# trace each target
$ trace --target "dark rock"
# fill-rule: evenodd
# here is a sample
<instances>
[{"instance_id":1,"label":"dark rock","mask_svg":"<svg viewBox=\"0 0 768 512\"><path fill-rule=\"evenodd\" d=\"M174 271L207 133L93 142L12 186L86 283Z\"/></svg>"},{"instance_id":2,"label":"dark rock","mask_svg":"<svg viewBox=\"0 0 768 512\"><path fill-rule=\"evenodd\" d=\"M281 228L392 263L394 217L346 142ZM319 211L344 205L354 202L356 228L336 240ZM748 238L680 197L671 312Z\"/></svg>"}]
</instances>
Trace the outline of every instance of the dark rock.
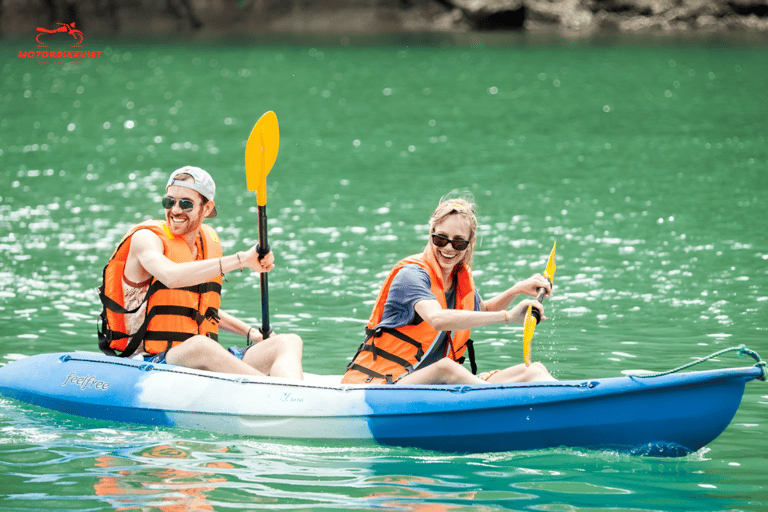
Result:
<instances>
[{"instance_id":1,"label":"dark rock","mask_svg":"<svg viewBox=\"0 0 768 512\"><path fill-rule=\"evenodd\" d=\"M472 27L479 30L521 30L524 26L526 15L526 7L523 0L453 0L452 5L462 12Z\"/></svg>"},{"instance_id":2,"label":"dark rock","mask_svg":"<svg viewBox=\"0 0 768 512\"><path fill-rule=\"evenodd\" d=\"M768 17L768 0L729 0L727 3L734 13L740 16L747 16Z\"/></svg>"}]
</instances>

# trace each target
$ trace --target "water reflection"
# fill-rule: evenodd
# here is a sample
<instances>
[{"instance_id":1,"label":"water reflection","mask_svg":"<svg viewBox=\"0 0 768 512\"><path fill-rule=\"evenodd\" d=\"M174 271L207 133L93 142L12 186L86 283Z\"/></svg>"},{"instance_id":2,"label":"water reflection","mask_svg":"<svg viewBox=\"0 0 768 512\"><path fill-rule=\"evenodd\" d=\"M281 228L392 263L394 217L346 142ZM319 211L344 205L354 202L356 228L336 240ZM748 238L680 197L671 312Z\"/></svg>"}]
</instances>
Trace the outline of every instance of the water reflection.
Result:
<instances>
[{"instance_id":1,"label":"water reflection","mask_svg":"<svg viewBox=\"0 0 768 512\"><path fill-rule=\"evenodd\" d=\"M188 510L214 510L213 506L208 500L208 494L226 479L222 477L201 472L184 470L172 468L145 470L117 470L117 475L100 477L93 487L96 496L108 498L108 502L118 509L135 506L139 503L145 503L164 512ZM155 446L140 455L145 463L157 458L159 463L166 459L176 459L188 457L186 452L177 447L166 445ZM122 461L118 458L110 456L96 457L96 468L109 469L120 465ZM211 462L200 466L206 468L229 469L231 465L225 462Z\"/></svg>"}]
</instances>

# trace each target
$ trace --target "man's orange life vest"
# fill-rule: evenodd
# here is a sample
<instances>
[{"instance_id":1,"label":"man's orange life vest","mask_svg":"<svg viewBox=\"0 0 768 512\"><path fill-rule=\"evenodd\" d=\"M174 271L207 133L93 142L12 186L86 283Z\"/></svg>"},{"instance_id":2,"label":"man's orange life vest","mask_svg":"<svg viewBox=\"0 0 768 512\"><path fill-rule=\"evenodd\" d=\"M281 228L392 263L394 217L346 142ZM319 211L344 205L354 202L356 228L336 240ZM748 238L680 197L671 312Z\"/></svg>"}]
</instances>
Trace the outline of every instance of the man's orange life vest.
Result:
<instances>
[{"instance_id":1,"label":"man's orange life vest","mask_svg":"<svg viewBox=\"0 0 768 512\"><path fill-rule=\"evenodd\" d=\"M100 298L104 306L101 316L102 324L99 334L99 348L108 355L131 356L144 340L144 351L154 355L167 350L194 335L201 334L217 340L220 300L222 280L221 276L201 284L182 288L170 289L153 277L144 300L147 304L146 319L137 332L131 335L125 333L126 329L124 315L137 312L142 305L131 311L124 309L122 282L132 234L141 229L149 229L163 241L164 255L173 262L180 263L193 261L191 251L183 237L173 235L164 221L147 221L133 227L123 238L104 269L102 285L99 289ZM218 258L222 256L222 248L216 232L209 226L202 224L197 242L197 260Z\"/></svg>"},{"instance_id":2,"label":"man's orange life vest","mask_svg":"<svg viewBox=\"0 0 768 512\"><path fill-rule=\"evenodd\" d=\"M427 247L423 254L411 256L397 263L385 281L368 322L366 330L366 338L350 364L341 382L377 384L393 383L417 369L423 357L441 333L422 320L419 324L393 328L379 327L383 314L390 287L397 273L405 266L411 264L417 264L426 271L430 280L431 290L443 309L447 309L444 284L441 271L431 251ZM455 309L474 311L475 305L475 286L469 269L462 265L455 276L456 290ZM471 350L470 329L452 332L446 356L458 362L464 361L462 355L469 344Z\"/></svg>"}]
</instances>

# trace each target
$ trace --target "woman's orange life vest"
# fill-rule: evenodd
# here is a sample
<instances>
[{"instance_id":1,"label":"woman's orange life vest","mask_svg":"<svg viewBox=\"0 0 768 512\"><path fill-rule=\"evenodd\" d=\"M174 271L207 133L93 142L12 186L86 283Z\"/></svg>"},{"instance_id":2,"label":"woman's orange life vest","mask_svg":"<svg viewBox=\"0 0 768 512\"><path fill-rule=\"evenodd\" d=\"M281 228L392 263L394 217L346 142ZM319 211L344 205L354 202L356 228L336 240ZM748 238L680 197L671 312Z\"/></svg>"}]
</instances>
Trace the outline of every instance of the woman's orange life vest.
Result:
<instances>
[{"instance_id":1,"label":"woman's orange life vest","mask_svg":"<svg viewBox=\"0 0 768 512\"><path fill-rule=\"evenodd\" d=\"M424 269L429 277L431 290L443 309L447 309L445 297L445 288L440 267L428 247L423 254L410 256L397 263L386 279L379 294L366 328L366 339L349 365L341 383L393 384L406 375L418 369L420 362L431 346L438 338L441 332L434 329L424 320L417 324L394 328L379 328L390 287L396 275L406 265L415 264ZM455 309L475 311L475 286L469 269L462 264L454 278L456 287ZM469 343L470 329L453 331L446 356L458 362L464 361L462 356Z\"/></svg>"},{"instance_id":2,"label":"woman's orange life vest","mask_svg":"<svg viewBox=\"0 0 768 512\"><path fill-rule=\"evenodd\" d=\"M193 335L203 334L217 341L222 280L221 276L198 285L181 288L171 289L153 277L144 300L147 304L146 317L141 327L132 335L126 334L124 314L137 312L140 306L130 312L124 309L122 284L124 270L130 247L130 240L135 231L148 228L162 240L165 256L173 262L180 263L193 261L191 251L183 237L173 235L165 221L146 221L133 227L123 238L104 269L102 286L98 289L104 308L101 314L102 324L99 334L99 348L107 354L130 357L144 340L144 351L155 355L181 343ZM217 234L210 226L202 224L197 242L197 260L218 258L222 256L221 244Z\"/></svg>"}]
</instances>

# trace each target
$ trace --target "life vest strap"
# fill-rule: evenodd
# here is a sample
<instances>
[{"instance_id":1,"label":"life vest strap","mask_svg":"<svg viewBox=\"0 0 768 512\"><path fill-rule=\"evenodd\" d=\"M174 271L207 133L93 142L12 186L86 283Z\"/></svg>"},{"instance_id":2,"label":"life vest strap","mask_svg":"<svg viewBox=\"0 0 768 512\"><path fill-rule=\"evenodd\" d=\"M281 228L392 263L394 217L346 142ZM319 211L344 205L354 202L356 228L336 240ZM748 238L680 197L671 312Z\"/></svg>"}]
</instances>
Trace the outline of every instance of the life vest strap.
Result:
<instances>
[{"instance_id":1,"label":"life vest strap","mask_svg":"<svg viewBox=\"0 0 768 512\"><path fill-rule=\"evenodd\" d=\"M417 350L415 357L417 361L421 361L424 354L421 343L393 328L385 327L378 327L375 329L366 328L366 334L367 338L374 338L379 337L384 333L389 334L401 340L414 346Z\"/></svg>"},{"instance_id":2,"label":"life vest strap","mask_svg":"<svg viewBox=\"0 0 768 512\"><path fill-rule=\"evenodd\" d=\"M126 309L114 300L106 295L105 286L103 285L97 288L100 299L104 307L118 314L134 314L141 308L157 290L167 288L161 282L156 280L155 282L150 285L141 303L135 308L131 310Z\"/></svg>"},{"instance_id":3,"label":"life vest strap","mask_svg":"<svg viewBox=\"0 0 768 512\"><path fill-rule=\"evenodd\" d=\"M175 342L181 342L185 341L195 334L167 331L148 331L144 337L144 340L161 340L163 341L168 340L171 344Z\"/></svg>"},{"instance_id":4,"label":"life vest strap","mask_svg":"<svg viewBox=\"0 0 768 512\"><path fill-rule=\"evenodd\" d=\"M414 370L409 361L388 352L378 347L377 348L373 342L372 343L364 345L361 350L364 351L371 352L374 357L374 361L377 356L382 357L397 364L402 367L408 372Z\"/></svg>"},{"instance_id":5,"label":"life vest strap","mask_svg":"<svg viewBox=\"0 0 768 512\"><path fill-rule=\"evenodd\" d=\"M186 287L176 288L179 290L189 291L195 293L203 294L211 292L218 293L216 294L221 295L222 287L221 283L213 282L206 282L198 285L194 285ZM168 288L164 286L161 288L165 289Z\"/></svg>"},{"instance_id":6,"label":"life vest strap","mask_svg":"<svg viewBox=\"0 0 768 512\"><path fill-rule=\"evenodd\" d=\"M144 339L151 317L147 315L143 323L135 333L129 334L109 329L105 311L103 311L101 316L102 320L102 329L98 331L99 347L105 354L120 357L129 357L133 354ZM130 341L122 352L119 353L111 347L111 341L131 337Z\"/></svg>"},{"instance_id":7,"label":"life vest strap","mask_svg":"<svg viewBox=\"0 0 768 512\"><path fill-rule=\"evenodd\" d=\"M109 329L105 311L103 311L99 316L99 320L101 321L101 328L97 323L97 329L98 345L101 351L108 355L119 356L111 346L112 341L126 338L130 336L126 333Z\"/></svg>"},{"instance_id":8,"label":"life vest strap","mask_svg":"<svg viewBox=\"0 0 768 512\"><path fill-rule=\"evenodd\" d=\"M357 364L352 363L346 368L360 372L369 376L368 382L373 378L378 378L385 379L387 384L394 384L393 375L389 374L384 375Z\"/></svg>"},{"instance_id":9,"label":"life vest strap","mask_svg":"<svg viewBox=\"0 0 768 512\"><path fill-rule=\"evenodd\" d=\"M149 319L159 315L168 315L188 317L196 320L199 314L197 310L193 308L184 306L164 305L158 305L149 310L146 315Z\"/></svg>"},{"instance_id":10,"label":"life vest strap","mask_svg":"<svg viewBox=\"0 0 768 512\"><path fill-rule=\"evenodd\" d=\"M474 340L468 339L465 345L467 348L471 369L473 375L477 375L477 366L475 358L474 344ZM466 358L463 356L456 361L460 364L462 364L465 362Z\"/></svg>"}]
</instances>

